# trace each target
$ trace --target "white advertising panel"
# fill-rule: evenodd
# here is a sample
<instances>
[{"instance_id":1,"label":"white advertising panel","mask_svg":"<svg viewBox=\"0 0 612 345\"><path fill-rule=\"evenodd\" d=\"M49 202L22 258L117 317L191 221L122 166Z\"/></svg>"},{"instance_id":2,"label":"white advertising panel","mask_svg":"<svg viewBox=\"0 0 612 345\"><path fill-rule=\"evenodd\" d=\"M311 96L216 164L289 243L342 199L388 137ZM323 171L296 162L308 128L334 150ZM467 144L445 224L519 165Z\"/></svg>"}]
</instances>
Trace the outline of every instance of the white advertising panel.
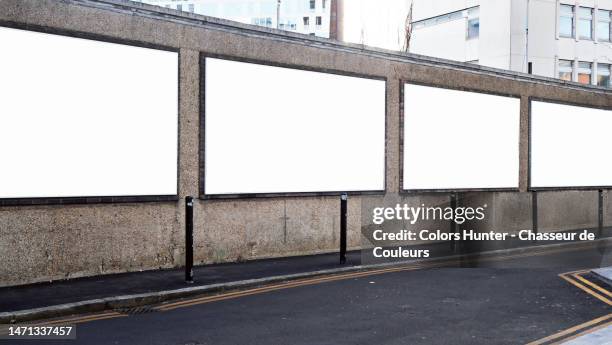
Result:
<instances>
[{"instance_id":1,"label":"white advertising panel","mask_svg":"<svg viewBox=\"0 0 612 345\"><path fill-rule=\"evenodd\" d=\"M0 28L0 150L0 198L177 195L178 95L178 53L8 28Z\"/></svg>"},{"instance_id":2,"label":"white advertising panel","mask_svg":"<svg viewBox=\"0 0 612 345\"><path fill-rule=\"evenodd\" d=\"M612 131L612 112L605 110L536 101L531 101L531 187L579 187L612 186L612 162L609 157L612 146L610 135Z\"/></svg>"},{"instance_id":3,"label":"white advertising panel","mask_svg":"<svg viewBox=\"0 0 612 345\"><path fill-rule=\"evenodd\" d=\"M404 84L404 138L403 189L408 190L455 189L518 188L519 175L519 152L520 100L517 98L409 84Z\"/></svg>"},{"instance_id":4,"label":"white advertising panel","mask_svg":"<svg viewBox=\"0 0 612 345\"><path fill-rule=\"evenodd\" d=\"M376 191L384 189L385 159L385 81L210 58L205 59L205 194L229 194L358 191Z\"/></svg>"}]
</instances>

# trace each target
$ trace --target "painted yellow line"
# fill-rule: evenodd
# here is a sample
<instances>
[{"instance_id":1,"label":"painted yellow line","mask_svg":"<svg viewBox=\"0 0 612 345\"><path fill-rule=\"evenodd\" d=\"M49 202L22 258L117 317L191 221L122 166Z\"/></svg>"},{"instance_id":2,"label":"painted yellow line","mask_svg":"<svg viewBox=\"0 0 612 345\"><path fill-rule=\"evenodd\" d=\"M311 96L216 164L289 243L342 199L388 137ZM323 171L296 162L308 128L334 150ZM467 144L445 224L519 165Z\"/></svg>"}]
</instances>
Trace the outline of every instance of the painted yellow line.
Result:
<instances>
[{"instance_id":1,"label":"painted yellow line","mask_svg":"<svg viewBox=\"0 0 612 345\"><path fill-rule=\"evenodd\" d=\"M99 314L89 315L77 317L69 318L54 320L37 324L36 325L40 326L62 324L74 324L81 323L98 320L105 319L128 316L127 315L118 313L113 311L114 312L107 312Z\"/></svg>"},{"instance_id":2,"label":"painted yellow line","mask_svg":"<svg viewBox=\"0 0 612 345\"><path fill-rule=\"evenodd\" d=\"M572 275L575 278L581 281L582 283L586 284L609 297L612 297L612 292L611 292L604 288L586 279L585 279L578 274L577 273Z\"/></svg>"},{"instance_id":3,"label":"painted yellow line","mask_svg":"<svg viewBox=\"0 0 612 345\"><path fill-rule=\"evenodd\" d=\"M580 330L603 322L612 318L612 313L600 317L584 323L579 325L577 325L544 338L531 342L525 345L538 345L546 343L568 335Z\"/></svg>"},{"instance_id":4,"label":"painted yellow line","mask_svg":"<svg viewBox=\"0 0 612 345\"><path fill-rule=\"evenodd\" d=\"M106 312L98 314L89 315L76 317L72 317L60 319L52 320L45 322L32 323L32 324L25 322L22 324L30 326L48 326L62 324L75 324L93 321L114 318L128 316L123 314L112 311L113 312ZM7 335L3 330L0 335Z\"/></svg>"},{"instance_id":5,"label":"painted yellow line","mask_svg":"<svg viewBox=\"0 0 612 345\"><path fill-rule=\"evenodd\" d=\"M309 279L304 279L296 281L272 285L256 288L231 292L224 294L203 297L176 302L162 305L154 308L155 309L164 311L199 304L206 303L256 294L272 291L327 282L368 276L399 271L414 270L421 268L421 266L416 266L412 267L407 267L387 269L374 271L360 272Z\"/></svg>"},{"instance_id":6,"label":"painted yellow line","mask_svg":"<svg viewBox=\"0 0 612 345\"><path fill-rule=\"evenodd\" d=\"M585 286L573 280L567 276L563 275L560 275L560 277L568 282L573 285L579 288L590 295L596 298L609 305L612 305L612 301L611 301L605 297L597 293Z\"/></svg>"},{"instance_id":7,"label":"painted yellow line","mask_svg":"<svg viewBox=\"0 0 612 345\"><path fill-rule=\"evenodd\" d=\"M607 322L607 323L594 327L572 336L561 340L550 345L556 345L565 343L577 338L594 332L612 325L612 321Z\"/></svg>"},{"instance_id":8,"label":"painted yellow line","mask_svg":"<svg viewBox=\"0 0 612 345\"><path fill-rule=\"evenodd\" d=\"M434 268L443 267L459 262L473 260L474 258L467 257L435 262L416 263L406 266L352 273L341 274L330 276L315 278L309 278L283 283L245 290L231 292L223 294L195 298L166 304L152 308L157 310L164 311L201 304L208 303L257 294L291 288L328 282L375 275L393 272L407 271L425 268ZM553 254L561 252L565 252L586 249L583 247L579 248L573 248L553 250L542 250L519 254L512 254L497 256L478 258L480 262L495 261ZM580 270L584 272L589 270Z\"/></svg>"},{"instance_id":9,"label":"painted yellow line","mask_svg":"<svg viewBox=\"0 0 612 345\"><path fill-rule=\"evenodd\" d=\"M590 269L582 269L584 270L580 270L572 271L559 274L562 275L566 275L577 274L581 274L586 273L590 271Z\"/></svg>"}]
</instances>

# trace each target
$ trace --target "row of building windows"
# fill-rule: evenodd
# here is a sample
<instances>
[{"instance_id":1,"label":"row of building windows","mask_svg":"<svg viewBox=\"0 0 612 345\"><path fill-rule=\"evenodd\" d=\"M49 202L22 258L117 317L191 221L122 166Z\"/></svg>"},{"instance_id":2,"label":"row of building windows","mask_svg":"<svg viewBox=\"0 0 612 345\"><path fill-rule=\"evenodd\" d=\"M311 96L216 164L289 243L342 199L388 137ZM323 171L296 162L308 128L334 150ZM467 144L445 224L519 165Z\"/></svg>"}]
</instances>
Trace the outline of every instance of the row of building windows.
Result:
<instances>
[{"instance_id":1,"label":"row of building windows","mask_svg":"<svg viewBox=\"0 0 612 345\"><path fill-rule=\"evenodd\" d=\"M311 10L315 10L316 6L316 0L309 0L309 7ZM321 0L321 5L324 10L326 7L326 0Z\"/></svg>"},{"instance_id":2,"label":"row of building windows","mask_svg":"<svg viewBox=\"0 0 612 345\"><path fill-rule=\"evenodd\" d=\"M592 41L595 34L598 41L611 42L611 17L612 11L608 10L599 10L595 11L594 8L561 4L560 6L559 29L559 36L563 37L584 39ZM593 24L596 19L597 25Z\"/></svg>"},{"instance_id":3,"label":"row of building windows","mask_svg":"<svg viewBox=\"0 0 612 345\"><path fill-rule=\"evenodd\" d=\"M308 17L303 17L303 24L306 28L307 27L310 25L310 18ZM316 16L315 21L317 26L321 26L322 24L322 17L320 16Z\"/></svg>"},{"instance_id":4,"label":"row of building windows","mask_svg":"<svg viewBox=\"0 0 612 345\"><path fill-rule=\"evenodd\" d=\"M192 13L196 12L195 11L195 5L193 4L188 4L188 6L187 10ZM183 11L183 4L177 4L176 7L177 10L182 11ZM166 8L171 8L173 7L169 4L165 5Z\"/></svg>"},{"instance_id":5,"label":"row of building windows","mask_svg":"<svg viewBox=\"0 0 612 345\"><path fill-rule=\"evenodd\" d=\"M594 80L598 86L611 87L610 81L611 71L611 64L597 63L595 74L593 72L593 63L581 61L575 67L575 62L571 60L559 60L558 73L559 78L563 80L569 81L573 80L583 84L592 84ZM575 80L574 79L574 74L576 75Z\"/></svg>"}]
</instances>

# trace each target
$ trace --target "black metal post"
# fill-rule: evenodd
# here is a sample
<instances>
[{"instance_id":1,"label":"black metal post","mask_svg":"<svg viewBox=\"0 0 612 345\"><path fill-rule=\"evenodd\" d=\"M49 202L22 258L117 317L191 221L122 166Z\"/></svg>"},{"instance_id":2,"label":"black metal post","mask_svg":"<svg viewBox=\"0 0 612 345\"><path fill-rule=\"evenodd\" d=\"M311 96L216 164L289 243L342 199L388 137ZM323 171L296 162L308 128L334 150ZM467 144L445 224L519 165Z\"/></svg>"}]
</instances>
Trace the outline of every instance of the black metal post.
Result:
<instances>
[{"instance_id":1,"label":"black metal post","mask_svg":"<svg viewBox=\"0 0 612 345\"><path fill-rule=\"evenodd\" d=\"M193 197L187 196L185 199L185 222L186 226L185 233L185 281L188 283L193 283Z\"/></svg>"},{"instance_id":2,"label":"black metal post","mask_svg":"<svg viewBox=\"0 0 612 345\"><path fill-rule=\"evenodd\" d=\"M340 264L346 264L346 257L347 235L347 204L348 196L346 192L341 195L340 212Z\"/></svg>"},{"instance_id":3,"label":"black metal post","mask_svg":"<svg viewBox=\"0 0 612 345\"><path fill-rule=\"evenodd\" d=\"M603 190L600 189L598 192L598 228L599 236L600 238L603 234L603 200Z\"/></svg>"},{"instance_id":4,"label":"black metal post","mask_svg":"<svg viewBox=\"0 0 612 345\"><path fill-rule=\"evenodd\" d=\"M451 193L450 198L450 208L452 208L454 213L457 207L457 193ZM450 223L450 233L454 235L457 231L457 224L453 218ZM451 251L454 253L456 252L457 244L455 240L453 235L450 242Z\"/></svg>"},{"instance_id":5,"label":"black metal post","mask_svg":"<svg viewBox=\"0 0 612 345\"><path fill-rule=\"evenodd\" d=\"M532 195L532 227L533 227L532 231L537 234L538 232L538 203L537 192L533 190ZM535 242L537 241L532 241Z\"/></svg>"}]
</instances>

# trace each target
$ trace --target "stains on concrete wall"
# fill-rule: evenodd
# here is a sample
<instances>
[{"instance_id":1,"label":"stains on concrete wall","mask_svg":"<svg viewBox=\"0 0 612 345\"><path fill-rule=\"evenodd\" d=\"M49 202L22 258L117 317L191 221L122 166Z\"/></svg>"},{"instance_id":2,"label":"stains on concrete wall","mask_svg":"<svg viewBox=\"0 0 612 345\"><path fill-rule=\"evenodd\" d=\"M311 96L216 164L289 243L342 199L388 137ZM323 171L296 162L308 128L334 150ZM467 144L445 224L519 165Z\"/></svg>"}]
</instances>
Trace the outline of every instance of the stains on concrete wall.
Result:
<instances>
[{"instance_id":1,"label":"stains on concrete wall","mask_svg":"<svg viewBox=\"0 0 612 345\"><path fill-rule=\"evenodd\" d=\"M454 88L466 88L522 97L520 192L482 193L471 201L492 203L495 210L490 219L492 225L513 228L530 227L531 197L527 192L528 154L528 99L538 98L605 107L612 105L612 92L553 80L436 59L407 55L245 25L118 0L93 2L84 0L0 0L0 25L18 25L25 28L50 30L172 47L180 50L180 106L179 202L0 207L0 285L11 285L110 273L181 266L184 253L184 196L197 196L201 180L199 138L201 72L198 65L200 54L216 54L324 70L363 74L385 78L387 82L386 128L386 192L392 194L400 193L400 81L412 81ZM339 198L334 196L295 197L221 200L198 200L195 209L195 262L200 263L236 261L279 256L309 254L337 250L339 239ZM561 230L571 227L590 227L597 224L597 193L590 191L558 191L541 193L540 226L545 231ZM354 248L361 246L362 196L351 196L349 200L348 246ZM407 203L440 203L449 198L447 193L432 196L408 195L400 197ZM606 191L605 224L612 225L612 208ZM445 228L445 224L425 224L433 228Z\"/></svg>"}]
</instances>

